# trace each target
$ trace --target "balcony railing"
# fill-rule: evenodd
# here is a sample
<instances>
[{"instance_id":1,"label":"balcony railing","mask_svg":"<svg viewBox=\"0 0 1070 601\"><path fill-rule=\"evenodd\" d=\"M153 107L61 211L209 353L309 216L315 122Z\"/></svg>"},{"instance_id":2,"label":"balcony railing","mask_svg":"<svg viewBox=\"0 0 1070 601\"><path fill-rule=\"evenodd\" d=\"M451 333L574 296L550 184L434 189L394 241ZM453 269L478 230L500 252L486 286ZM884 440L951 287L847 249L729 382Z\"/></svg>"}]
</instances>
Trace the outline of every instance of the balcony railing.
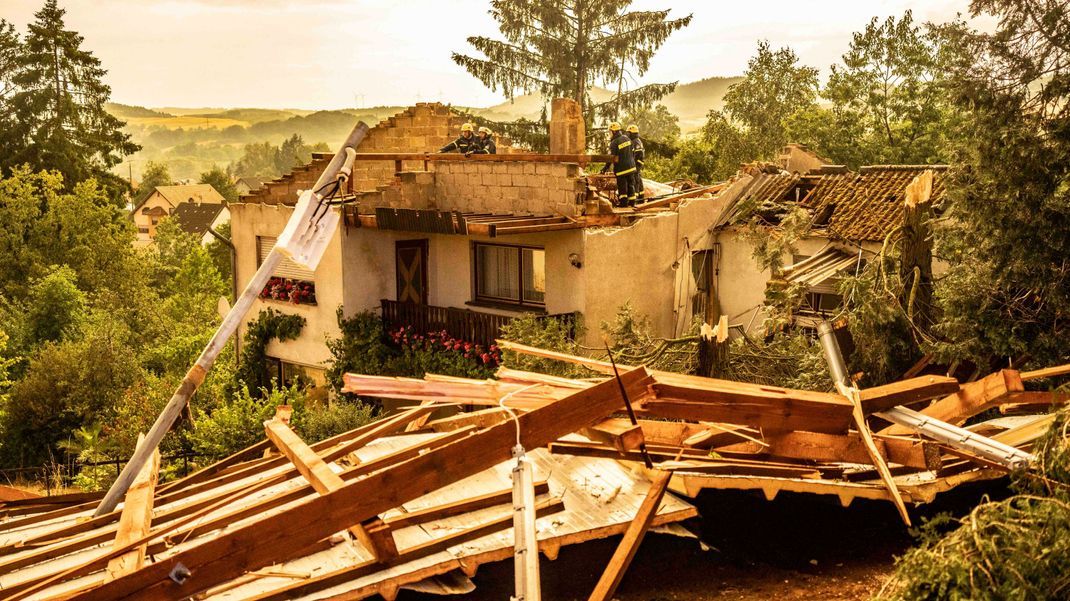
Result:
<instances>
[{"instance_id":1,"label":"balcony railing","mask_svg":"<svg viewBox=\"0 0 1070 601\"><path fill-rule=\"evenodd\" d=\"M387 329L409 326L420 332L428 332L444 330L452 337L486 346L493 345L496 338L501 338L501 329L511 321L513 317L480 312L452 307L441 307L382 299L381 304L383 321ZM575 314L567 314L542 316L541 319L555 319L566 320L570 327L570 334L574 336Z\"/></svg>"}]
</instances>

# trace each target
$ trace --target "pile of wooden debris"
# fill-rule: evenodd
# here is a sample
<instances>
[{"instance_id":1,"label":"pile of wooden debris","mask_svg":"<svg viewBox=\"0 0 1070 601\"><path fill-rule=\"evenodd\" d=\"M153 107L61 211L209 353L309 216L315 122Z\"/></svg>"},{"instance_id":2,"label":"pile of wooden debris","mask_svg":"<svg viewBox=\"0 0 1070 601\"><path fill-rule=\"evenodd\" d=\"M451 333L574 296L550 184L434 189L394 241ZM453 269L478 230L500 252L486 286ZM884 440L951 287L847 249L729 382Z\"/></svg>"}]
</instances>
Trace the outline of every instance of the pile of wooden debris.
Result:
<instances>
[{"instance_id":1,"label":"pile of wooden debris","mask_svg":"<svg viewBox=\"0 0 1070 601\"><path fill-rule=\"evenodd\" d=\"M591 599L609 599L646 531L652 527L684 533L675 523L697 515L686 499L706 488L760 490L770 500L781 490L838 496L846 507L854 498L883 499L900 505L922 503L963 482L999 477L1009 469L1003 461L970 453L971 444L991 444L1026 454L1052 421L1044 406L1062 400L1053 393L1025 392L1022 380L1070 373L1069 367L1022 373L1006 369L965 385L943 376L921 376L847 395L778 388L620 366L618 376L610 363L501 342L502 349L580 364L602 375L588 379L569 379L502 368L498 380L482 381L428 375L423 380L347 374L346 390L365 396L420 402L377 422L309 446L289 428L286 408L265 425L265 441L180 480L156 486L158 460L143 468L119 510L92 518L99 495L14 500L0 505L0 598L157 599L306 599L395 597L401 588L444 593L468 592L478 565L513 556L511 451L519 442L535 465L538 550L553 560L561 546L622 533L624 538ZM932 423L952 427L996 406L1012 414L962 429L969 441L949 441L925 436ZM886 423L876 416L912 404L930 422L913 429ZM437 420L444 407L465 409Z\"/></svg>"}]
</instances>

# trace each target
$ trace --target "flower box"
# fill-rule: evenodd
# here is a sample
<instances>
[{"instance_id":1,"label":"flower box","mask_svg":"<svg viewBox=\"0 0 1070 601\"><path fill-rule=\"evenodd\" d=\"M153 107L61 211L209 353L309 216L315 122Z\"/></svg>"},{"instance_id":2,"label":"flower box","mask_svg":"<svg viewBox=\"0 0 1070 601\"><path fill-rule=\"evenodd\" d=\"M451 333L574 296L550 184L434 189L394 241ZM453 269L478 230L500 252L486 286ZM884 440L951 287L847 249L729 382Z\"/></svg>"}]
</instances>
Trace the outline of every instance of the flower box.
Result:
<instances>
[{"instance_id":1,"label":"flower box","mask_svg":"<svg viewBox=\"0 0 1070 601\"><path fill-rule=\"evenodd\" d=\"M259 294L259 298L266 300L272 300L302 305L316 305L316 295L314 282L278 277L272 277Z\"/></svg>"}]
</instances>

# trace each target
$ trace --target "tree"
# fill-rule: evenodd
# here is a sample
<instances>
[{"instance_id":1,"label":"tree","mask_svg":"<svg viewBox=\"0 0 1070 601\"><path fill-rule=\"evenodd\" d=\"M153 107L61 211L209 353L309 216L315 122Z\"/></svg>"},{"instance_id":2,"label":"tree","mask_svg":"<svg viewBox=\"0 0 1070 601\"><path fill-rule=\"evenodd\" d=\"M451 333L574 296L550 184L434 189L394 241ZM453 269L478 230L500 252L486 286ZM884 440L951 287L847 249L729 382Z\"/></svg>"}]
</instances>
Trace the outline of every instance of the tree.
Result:
<instances>
[{"instance_id":1,"label":"tree","mask_svg":"<svg viewBox=\"0 0 1070 601\"><path fill-rule=\"evenodd\" d=\"M13 25L5 20L0 19L0 156L7 156L14 152L14 136L2 132L13 132L15 127L14 112L12 104L12 98L16 89L13 77L16 71L16 61L21 52L21 42Z\"/></svg>"},{"instance_id":2,"label":"tree","mask_svg":"<svg viewBox=\"0 0 1070 601\"><path fill-rule=\"evenodd\" d=\"M622 124L629 125L637 125L644 142L653 142L657 145L671 144L675 142L680 135L679 118L671 113L664 105L659 104L652 108L641 108L630 113L623 119Z\"/></svg>"},{"instance_id":3,"label":"tree","mask_svg":"<svg viewBox=\"0 0 1070 601\"><path fill-rule=\"evenodd\" d=\"M139 149L121 129L124 124L106 111L104 106L110 95L110 88L101 81L106 72L92 53L81 48L83 38L75 32L65 29L63 18L65 11L59 8L55 0L46 0L44 7L37 12L18 54L14 59L14 73L11 77L15 90L10 102L14 115L13 126L0 131L7 141L4 145L11 151L0 156L0 167L9 171L16 165L27 163L38 169L53 169L62 173L67 186L72 186L93 176L108 188L111 198L117 201L128 185L108 170ZM11 39L9 27L0 37Z\"/></svg>"},{"instance_id":4,"label":"tree","mask_svg":"<svg viewBox=\"0 0 1070 601\"><path fill-rule=\"evenodd\" d=\"M727 178L735 172L741 163L759 160L770 160L789 140L788 124L795 113L815 108L818 88L817 69L799 64L798 56L788 47L773 52L766 41L759 41L757 55L750 59L744 80L731 86L724 98L724 110L711 110L703 130L703 137L712 145L717 165L713 176L718 179Z\"/></svg>"},{"instance_id":5,"label":"tree","mask_svg":"<svg viewBox=\"0 0 1070 601\"><path fill-rule=\"evenodd\" d=\"M965 166L953 171L949 184L949 200L938 233L936 253L950 263L948 275L936 284L936 297L944 315L936 330L944 337L937 349L949 357L1030 357L1036 366L1070 361L1067 318L1070 313L1070 123L1070 45L1065 32L1070 28L1070 6L1038 0L974 0L971 13L991 12L999 18L997 30L990 35L959 29L952 40L962 48L959 61L949 75L954 104L967 111L954 139L954 157Z\"/></svg>"},{"instance_id":6,"label":"tree","mask_svg":"<svg viewBox=\"0 0 1070 601\"><path fill-rule=\"evenodd\" d=\"M218 192L222 195L227 202L238 202L238 194L237 190L226 171L217 166L213 166L211 170L200 174L199 182L203 184L209 184Z\"/></svg>"},{"instance_id":7,"label":"tree","mask_svg":"<svg viewBox=\"0 0 1070 601\"><path fill-rule=\"evenodd\" d=\"M901 18L889 17L883 22L874 17L863 31L854 33L849 50L842 56L842 64L832 66L829 80L820 94L831 106L798 114L791 127L793 141L807 143L835 162L857 167L862 164L928 164L947 161L946 138L951 117L944 82L951 45L942 43L940 28L930 26L920 27L913 22L912 13L908 10Z\"/></svg>"},{"instance_id":8,"label":"tree","mask_svg":"<svg viewBox=\"0 0 1070 601\"><path fill-rule=\"evenodd\" d=\"M132 200L135 206L138 205L150 196L156 187L174 185L168 166L164 163L149 161L146 165L142 173L141 179Z\"/></svg>"},{"instance_id":9,"label":"tree","mask_svg":"<svg viewBox=\"0 0 1070 601\"><path fill-rule=\"evenodd\" d=\"M269 142L245 144L242 156L232 165L231 170L237 177L246 177L267 180L277 177L280 173L276 165L276 160L278 149Z\"/></svg>"},{"instance_id":10,"label":"tree","mask_svg":"<svg viewBox=\"0 0 1070 601\"><path fill-rule=\"evenodd\" d=\"M652 56L671 34L689 24L691 15L678 19L668 19L669 11L627 11L632 0L492 0L490 13L498 24L505 41L481 36L468 37L467 41L484 59L453 52L453 60L494 91L502 90L510 99L519 91L525 93L539 92L546 97L567 97L576 101L587 118L591 103L589 91L592 86L603 85L618 89L613 98L597 108L605 116L616 116L650 104L673 90L676 84L649 84L630 90L624 90L624 80L641 76L648 70Z\"/></svg>"},{"instance_id":11,"label":"tree","mask_svg":"<svg viewBox=\"0 0 1070 601\"><path fill-rule=\"evenodd\" d=\"M306 164L311 161L313 151L327 151L328 147L323 143L312 145L305 144L302 136L296 133L284 141L275 154L275 163L277 171L281 174L289 172L295 167Z\"/></svg>"}]
</instances>

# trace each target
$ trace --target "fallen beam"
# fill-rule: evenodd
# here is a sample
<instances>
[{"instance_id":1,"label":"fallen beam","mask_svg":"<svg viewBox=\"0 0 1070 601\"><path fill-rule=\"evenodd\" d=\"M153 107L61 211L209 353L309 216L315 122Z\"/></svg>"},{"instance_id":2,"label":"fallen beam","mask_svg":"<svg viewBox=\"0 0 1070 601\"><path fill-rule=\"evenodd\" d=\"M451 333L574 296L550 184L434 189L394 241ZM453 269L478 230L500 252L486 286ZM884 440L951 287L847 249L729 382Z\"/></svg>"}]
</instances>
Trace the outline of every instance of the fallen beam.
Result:
<instances>
[{"instance_id":1,"label":"fallen beam","mask_svg":"<svg viewBox=\"0 0 1070 601\"><path fill-rule=\"evenodd\" d=\"M673 474L667 471L658 471L654 476L650 487L644 500L630 524L609 563L590 596L588 601L609 601L613 596L636 553L655 515Z\"/></svg>"},{"instance_id":2,"label":"fallen beam","mask_svg":"<svg viewBox=\"0 0 1070 601\"><path fill-rule=\"evenodd\" d=\"M541 447L563 435L589 425L617 409L620 403L616 382L607 381L544 407L518 416L516 424L510 420L400 464L391 469L379 471L330 493L311 499L280 512L271 518L246 525L175 554L168 561L152 564L139 571L77 595L78 599L108 601L131 598L146 599L183 599L264 566L286 560L308 547L353 523L371 518L393 507L509 459L517 436L516 425L520 426L521 444L526 448ZM625 385L639 393L652 381L645 369L639 368L621 375ZM180 562L194 574L180 585L169 577L172 567Z\"/></svg>"},{"instance_id":3,"label":"fallen beam","mask_svg":"<svg viewBox=\"0 0 1070 601\"><path fill-rule=\"evenodd\" d=\"M159 450L155 449L149 460L142 468L133 481L125 496L114 544L115 548L122 548L130 543L144 538L150 531L153 507L153 500L160 464ZM105 579L109 581L134 572L144 566L146 544L141 544L135 548L111 559L107 565ZM144 435L139 435L138 444L144 444Z\"/></svg>"},{"instance_id":4,"label":"fallen beam","mask_svg":"<svg viewBox=\"0 0 1070 601\"><path fill-rule=\"evenodd\" d=\"M969 418L1002 403L1010 393L1023 391L1024 387L1020 373L1015 370L1004 369L973 382L963 384L958 392L945 397L920 410L921 414L952 425L961 425ZM913 434L912 429L899 425L893 425L880 430L880 434L898 435Z\"/></svg>"}]
</instances>

